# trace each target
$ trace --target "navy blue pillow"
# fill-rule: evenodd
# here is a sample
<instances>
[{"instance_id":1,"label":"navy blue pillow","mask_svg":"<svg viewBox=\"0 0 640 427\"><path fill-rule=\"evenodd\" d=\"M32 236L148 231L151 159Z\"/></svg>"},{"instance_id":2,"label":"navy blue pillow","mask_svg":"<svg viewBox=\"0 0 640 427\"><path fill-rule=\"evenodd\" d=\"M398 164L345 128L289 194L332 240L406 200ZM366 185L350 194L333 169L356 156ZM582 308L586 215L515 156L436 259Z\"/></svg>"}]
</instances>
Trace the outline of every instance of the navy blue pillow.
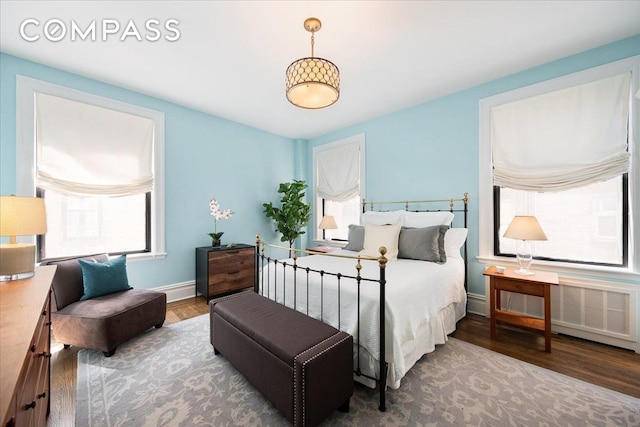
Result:
<instances>
[{"instance_id":1,"label":"navy blue pillow","mask_svg":"<svg viewBox=\"0 0 640 427\"><path fill-rule=\"evenodd\" d=\"M80 300L84 300L126 290L133 289L129 286L126 268L126 255L121 256L102 263L86 261L81 259L78 260L82 269L84 293Z\"/></svg>"}]
</instances>

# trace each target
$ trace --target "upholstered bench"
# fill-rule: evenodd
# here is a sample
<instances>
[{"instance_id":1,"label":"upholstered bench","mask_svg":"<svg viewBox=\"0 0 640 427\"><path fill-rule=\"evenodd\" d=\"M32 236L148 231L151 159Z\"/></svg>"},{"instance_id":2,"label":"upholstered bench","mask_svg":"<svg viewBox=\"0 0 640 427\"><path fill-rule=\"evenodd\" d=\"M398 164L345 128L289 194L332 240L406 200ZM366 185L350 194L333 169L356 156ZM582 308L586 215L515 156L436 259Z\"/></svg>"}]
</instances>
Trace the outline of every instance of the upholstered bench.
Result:
<instances>
[{"instance_id":1,"label":"upholstered bench","mask_svg":"<svg viewBox=\"0 0 640 427\"><path fill-rule=\"evenodd\" d=\"M316 426L337 408L347 413L353 392L353 340L352 336L308 316L270 300L253 292L244 292L210 301L211 343L216 354L221 354L291 422L296 426Z\"/></svg>"}]
</instances>

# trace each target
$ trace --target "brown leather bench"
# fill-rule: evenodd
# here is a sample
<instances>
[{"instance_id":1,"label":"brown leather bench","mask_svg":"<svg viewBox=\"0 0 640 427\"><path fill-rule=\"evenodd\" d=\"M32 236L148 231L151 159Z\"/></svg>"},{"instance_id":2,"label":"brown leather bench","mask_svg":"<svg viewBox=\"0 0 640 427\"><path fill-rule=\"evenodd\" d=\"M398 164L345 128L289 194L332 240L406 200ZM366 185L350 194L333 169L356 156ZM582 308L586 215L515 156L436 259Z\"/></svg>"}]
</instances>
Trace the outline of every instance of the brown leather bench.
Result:
<instances>
[{"instance_id":1,"label":"brown leather bench","mask_svg":"<svg viewBox=\"0 0 640 427\"><path fill-rule=\"evenodd\" d=\"M210 301L211 343L216 354L221 354L291 422L296 426L316 426L336 409L348 412L350 398L353 393L353 340L352 336L308 316L270 300L253 292L243 292Z\"/></svg>"}]
</instances>

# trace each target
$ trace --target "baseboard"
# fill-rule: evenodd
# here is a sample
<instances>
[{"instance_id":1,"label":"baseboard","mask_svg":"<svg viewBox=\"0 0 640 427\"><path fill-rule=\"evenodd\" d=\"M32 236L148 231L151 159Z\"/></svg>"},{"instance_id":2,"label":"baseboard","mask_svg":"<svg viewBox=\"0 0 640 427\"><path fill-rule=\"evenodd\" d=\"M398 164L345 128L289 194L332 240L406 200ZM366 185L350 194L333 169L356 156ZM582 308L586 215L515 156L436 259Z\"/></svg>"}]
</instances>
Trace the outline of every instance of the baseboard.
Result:
<instances>
[{"instance_id":1,"label":"baseboard","mask_svg":"<svg viewBox=\"0 0 640 427\"><path fill-rule=\"evenodd\" d=\"M487 316L486 311L486 299L484 295L477 294L471 293L467 293L467 312L470 313L477 314L483 316Z\"/></svg>"},{"instance_id":2,"label":"baseboard","mask_svg":"<svg viewBox=\"0 0 640 427\"><path fill-rule=\"evenodd\" d=\"M176 284L158 287L152 289L159 291L167 293L167 302L169 303L195 297L195 281L189 281Z\"/></svg>"}]
</instances>

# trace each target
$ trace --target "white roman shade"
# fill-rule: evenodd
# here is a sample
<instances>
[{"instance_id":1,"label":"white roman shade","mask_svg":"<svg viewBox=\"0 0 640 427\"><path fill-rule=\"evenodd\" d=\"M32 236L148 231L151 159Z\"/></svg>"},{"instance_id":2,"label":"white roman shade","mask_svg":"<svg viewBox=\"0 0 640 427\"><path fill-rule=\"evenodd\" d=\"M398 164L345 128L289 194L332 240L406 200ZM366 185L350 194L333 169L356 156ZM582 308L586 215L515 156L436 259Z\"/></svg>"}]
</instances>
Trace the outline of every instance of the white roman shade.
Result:
<instances>
[{"instance_id":1,"label":"white roman shade","mask_svg":"<svg viewBox=\"0 0 640 427\"><path fill-rule=\"evenodd\" d=\"M333 148L320 151L317 155L317 193L319 197L329 200L336 201L345 201L359 194L360 160L359 143L351 143L338 146Z\"/></svg>"},{"instance_id":2,"label":"white roman shade","mask_svg":"<svg viewBox=\"0 0 640 427\"><path fill-rule=\"evenodd\" d=\"M609 179L628 172L630 155L627 151L631 72L497 106L491 109L491 137L493 164L493 185L528 191L561 191Z\"/></svg>"},{"instance_id":3,"label":"white roman shade","mask_svg":"<svg viewBox=\"0 0 640 427\"><path fill-rule=\"evenodd\" d=\"M138 194L151 191L153 184L153 151L154 123L151 119L42 93L36 93L36 186L74 195L99 195L118 196Z\"/></svg>"}]
</instances>

